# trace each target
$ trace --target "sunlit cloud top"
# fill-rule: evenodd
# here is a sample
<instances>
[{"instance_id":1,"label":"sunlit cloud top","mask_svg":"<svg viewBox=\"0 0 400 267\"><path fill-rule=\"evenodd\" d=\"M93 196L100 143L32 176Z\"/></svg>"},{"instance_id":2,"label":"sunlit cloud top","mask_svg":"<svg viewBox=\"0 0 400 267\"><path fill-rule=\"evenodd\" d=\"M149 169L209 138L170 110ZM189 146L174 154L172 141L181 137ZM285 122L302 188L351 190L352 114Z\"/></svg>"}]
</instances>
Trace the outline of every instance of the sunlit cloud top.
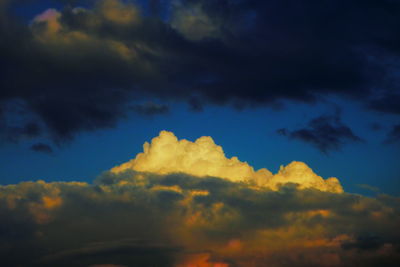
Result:
<instances>
[{"instance_id":1,"label":"sunlit cloud top","mask_svg":"<svg viewBox=\"0 0 400 267\"><path fill-rule=\"evenodd\" d=\"M205 136L198 138L194 143L185 139L180 140L171 132L165 131L161 131L159 136L154 138L150 143L146 142L143 147L144 151L128 162L115 167L111 171L114 173L118 173L128 170L132 170L140 172L149 172L163 175L174 173L183 173L199 177L211 176L224 178L234 182L248 182L262 187L266 187L277 190L281 184L292 183L298 184L300 188L314 188L319 190L339 193L343 192L342 186L337 178L332 177L325 180L313 172L313 170L304 163L295 161L280 169L278 173L273 174L265 168L255 171L253 167L246 162L240 161L237 157L227 158L221 146L216 145L211 137Z\"/></svg>"}]
</instances>

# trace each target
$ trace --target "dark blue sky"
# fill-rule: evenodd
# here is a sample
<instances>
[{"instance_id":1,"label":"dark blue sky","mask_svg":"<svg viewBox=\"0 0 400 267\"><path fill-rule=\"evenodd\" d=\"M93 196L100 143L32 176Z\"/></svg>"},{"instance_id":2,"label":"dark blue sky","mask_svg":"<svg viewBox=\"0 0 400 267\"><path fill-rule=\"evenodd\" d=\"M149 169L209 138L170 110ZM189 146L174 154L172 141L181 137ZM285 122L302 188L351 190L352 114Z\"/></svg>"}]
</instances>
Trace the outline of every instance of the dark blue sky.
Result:
<instances>
[{"instance_id":1,"label":"dark blue sky","mask_svg":"<svg viewBox=\"0 0 400 267\"><path fill-rule=\"evenodd\" d=\"M154 137L162 130L172 131L180 138L194 140L201 136L211 136L224 150L228 157L237 156L257 169L265 167L274 172L294 160L304 161L318 174L324 177L338 176L346 191L366 193L357 185L366 184L380 188L382 192L398 195L400 191L399 160L400 156L399 99L400 42L398 38L398 22L391 17L400 6L389 1L367 1L359 7L357 3L340 1L328 11L328 6L312 5L311 1L285 6L277 1L267 1L265 5L252 1L223 1L219 3L192 0L173 6L167 1L153 1L153 10L147 1L134 1L142 11L140 26L131 27L106 14L110 7L97 7L93 14L71 11L73 7L94 8L91 1L77 1L68 5L61 1L29 1L17 4L1 13L3 19L15 23L2 28L3 40L11 40L1 44L4 61L3 92L0 96L2 127L0 154L0 183L7 184L40 179L48 181L65 180L91 181L103 171L132 158L142 150L142 144ZM86 33L88 44L71 39L72 46L51 42L64 33L63 38L73 38L75 32ZM138 57L127 63L115 58L108 46L118 52L134 51ZM50 8L58 10L59 16L34 21L34 17ZM58 22L61 28L56 37L50 36L51 18ZM105 22L96 29L87 24L91 19ZM359 14L357 8L365 12Z\"/></svg>"}]
</instances>

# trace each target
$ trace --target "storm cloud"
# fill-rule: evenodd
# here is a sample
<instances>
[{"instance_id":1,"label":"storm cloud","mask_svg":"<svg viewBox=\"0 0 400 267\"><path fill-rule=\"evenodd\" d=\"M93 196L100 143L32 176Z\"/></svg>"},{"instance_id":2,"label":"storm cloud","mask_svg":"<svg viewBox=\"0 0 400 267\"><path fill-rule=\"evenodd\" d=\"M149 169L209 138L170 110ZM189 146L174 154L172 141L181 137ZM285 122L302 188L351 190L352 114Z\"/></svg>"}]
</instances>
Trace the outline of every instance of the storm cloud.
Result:
<instances>
[{"instance_id":1,"label":"storm cloud","mask_svg":"<svg viewBox=\"0 0 400 267\"><path fill-rule=\"evenodd\" d=\"M241 108L264 105L271 106L290 100L311 103L332 94L350 98L363 103L365 107L387 113L398 113L398 80L400 41L398 33L400 4L396 1L383 0L351 1L242 1L210 1L194 0L165 2L151 1L150 16L131 1L108 0L94 1L74 1L58 9L45 9L26 23L14 15L15 6L22 8L26 1L1 1L0 26L0 87L0 118L3 132L8 133L14 129L24 129L33 121L40 129L36 135L49 137L56 142L70 140L79 132L114 127L120 120L129 116L130 108L150 98L187 102L196 111L208 105L228 105ZM17 102L22 104L23 113L3 108ZM12 137L17 140L25 138L23 133Z\"/></svg>"}]
</instances>

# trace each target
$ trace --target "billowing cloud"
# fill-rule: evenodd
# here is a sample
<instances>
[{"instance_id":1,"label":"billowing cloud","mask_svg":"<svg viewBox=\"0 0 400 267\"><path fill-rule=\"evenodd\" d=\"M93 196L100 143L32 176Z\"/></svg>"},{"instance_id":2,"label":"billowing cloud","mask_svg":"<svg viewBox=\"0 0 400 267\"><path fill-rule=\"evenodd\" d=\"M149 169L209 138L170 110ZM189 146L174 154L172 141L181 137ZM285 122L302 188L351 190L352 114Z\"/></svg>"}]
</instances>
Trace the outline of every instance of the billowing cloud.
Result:
<instances>
[{"instance_id":1,"label":"billowing cloud","mask_svg":"<svg viewBox=\"0 0 400 267\"><path fill-rule=\"evenodd\" d=\"M311 103L327 95L345 96L361 102L373 110L398 114L398 60L400 43L398 35L399 23L394 11L400 9L398 1L370 0L364 2L339 0L329 4L291 0L285 6L278 0L258 1L206 1L202 0L151 2L149 16L131 1L112 0L88 1L81 8L82 1L74 1L60 8L45 8L26 22L21 21L12 11L24 9L26 1L1 1L0 40L1 71L0 76L0 113L15 113L2 107L14 103L23 103L24 113L19 113L21 125L11 125L1 116L1 130L7 133L16 127L22 130L32 117L41 130L38 135L50 136L57 142L71 139L79 132L114 127L119 120L127 116L131 106L148 99L160 99L188 102L196 111L211 104L241 107L272 105L290 100ZM25 137L15 135L16 139Z\"/></svg>"},{"instance_id":2,"label":"billowing cloud","mask_svg":"<svg viewBox=\"0 0 400 267\"><path fill-rule=\"evenodd\" d=\"M1 265L6 266L167 266L180 267L203 266L237 267L261 266L397 266L400 261L400 235L398 229L400 221L400 198L379 194L374 198L344 192L339 194L328 190L321 190L316 186L303 186L300 179L298 185L290 178L290 182L278 188L256 185L251 181L257 173L246 163L223 157L222 149L213 143L211 137L203 137L192 143L185 140L178 141L171 132L163 132L150 143L145 145L145 150L132 161L104 173L92 184L79 182L25 182L14 185L0 186L0 248ZM303 163L300 169L295 168L286 166L275 176L285 182L287 177L301 177L311 175ZM247 173L254 175L244 179L239 174ZM156 164L156 159L168 164Z\"/></svg>"},{"instance_id":3,"label":"billowing cloud","mask_svg":"<svg viewBox=\"0 0 400 267\"><path fill-rule=\"evenodd\" d=\"M157 173L162 175L174 173L184 173L195 176L213 176L228 179L234 182L247 182L277 190L281 184L290 183L296 183L302 188L315 188L323 191L338 192L342 192L343 190L338 180L334 177L325 180L314 173L305 163L299 162L293 162L285 167L281 167L278 173L274 175L268 170L264 168L256 171L250 165L245 162L241 162L237 157L226 158L222 148L214 143L212 137L202 137L193 142L184 139L179 141L172 132L162 131L158 137L154 138L150 144L146 142L143 147L145 151L137 155L135 159L116 167L111 170L114 173L118 173L128 170L143 172Z\"/></svg>"}]
</instances>

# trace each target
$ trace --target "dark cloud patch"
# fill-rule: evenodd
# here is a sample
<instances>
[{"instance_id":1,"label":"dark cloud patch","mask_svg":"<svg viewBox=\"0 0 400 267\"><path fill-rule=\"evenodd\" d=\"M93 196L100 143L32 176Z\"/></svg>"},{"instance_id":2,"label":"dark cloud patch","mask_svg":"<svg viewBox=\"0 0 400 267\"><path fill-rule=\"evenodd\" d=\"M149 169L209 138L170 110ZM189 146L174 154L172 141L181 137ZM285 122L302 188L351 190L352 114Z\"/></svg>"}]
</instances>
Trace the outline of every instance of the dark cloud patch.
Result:
<instances>
[{"instance_id":1,"label":"dark cloud patch","mask_svg":"<svg viewBox=\"0 0 400 267\"><path fill-rule=\"evenodd\" d=\"M135 105L131 107L132 110L137 113L142 115L149 116L164 114L170 113L169 112L170 110L168 106L167 105L159 104L152 102L145 102L147 103L139 104Z\"/></svg>"},{"instance_id":2,"label":"dark cloud patch","mask_svg":"<svg viewBox=\"0 0 400 267\"><path fill-rule=\"evenodd\" d=\"M397 80L398 64L383 64L377 55L384 54L386 58L396 58L400 52L400 41L398 36L400 5L397 1L382 0L321 2L292 0L284 3L278 0L260 1L209 1L195 0L176 2L168 7L165 1L150 1L151 16L145 16L129 1L101 0L78 10L79 2L69 4L59 10L49 10L37 17L28 25L15 19L3 0L0 22L0 87L0 106L11 99L17 99L25 104L26 114L32 114L56 142L70 140L79 132L114 127L121 118L126 118L131 103L154 97L187 102L195 111L210 104L227 105L243 108L262 105L275 106L283 100L290 100L311 103L328 94L340 95L361 101L374 110L398 114L399 88L387 86L399 84L385 78L390 73ZM374 88L382 88L384 97L375 97ZM167 14L156 15L161 10L172 10ZM193 103L194 96L200 99L200 103Z\"/></svg>"},{"instance_id":3,"label":"dark cloud patch","mask_svg":"<svg viewBox=\"0 0 400 267\"><path fill-rule=\"evenodd\" d=\"M388 134L387 135L386 139L385 139L384 143L388 144L392 144L400 141L400 124L399 124L392 126L392 127Z\"/></svg>"},{"instance_id":4,"label":"dark cloud patch","mask_svg":"<svg viewBox=\"0 0 400 267\"><path fill-rule=\"evenodd\" d=\"M53 153L53 150L51 146L47 144L41 143L36 143L31 146L31 150L36 151L34 152L39 152L49 154Z\"/></svg>"},{"instance_id":5,"label":"dark cloud patch","mask_svg":"<svg viewBox=\"0 0 400 267\"><path fill-rule=\"evenodd\" d=\"M369 107L374 110L386 113L399 114L400 114L400 94L389 94L374 100L373 100L369 103Z\"/></svg>"},{"instance_id":6,"label":"dark cloud patch","mask_svg":"<svg viewBox=\"0 0 400 267\"><path fill-rule=\"evenodd\" d=\"M179 251L179 248L170 247L162 244L152 244L145 240L125 239L120 240L115 240L107 242L97 242L88 244L83 247L59 252L53 255L46 256L42 258L37 266L89 266L101 263L111 263L115 265L123 264L123 266L158 266L163 267L172 266L173 259L173 255Z\"/></svg>"},{"instance_id":7,"label":"dark cloud patch","mask_svg":"<svg viewBox=\"0 0 400 267\"><path fill-rule=\"evenodd\" d=\"M380 237L369 234L370 235L366 235L360 236L354 241L346 243L343 243L342 246L344 249L348 249L369 250L376 250L382 247L385 243Z\"/></svg>"},{"instance_id":8,"label":"dark cloud patch","mask_svg":"<svg viewBox=\"0 0 400 267\"><path fill-rule=\"evenodd\" d=\"M204 110L202 109L204 109L203 104L198 98L194 97L188 100L189 108L191 110L195 112L199 112Z\"/></svg>"},{"instance_id":9,"label":"dark cloud patch","mask_svg":"<svg viewBox=\"0 0 400 267\"><path fill-rule=\"evenodd\" d=\"M324 153L327 153L332 151L341 149L341 147L347 143L352 142L364 142L361 138L355 135L351 129L343 123L338 115L332 115L330 116L322 116L312 119L305 128L294 130L289 130L285 128L277 130L277 133L288 138L293 139L299 140L310 144L314 146Z\"/></svg>"},{"instance_id":10,"label":"dark cloud patch","mask_svg":"<svg viewBox=\"0 0 400 267\"><path fill-rule=\"evenodd\" d=\"M17 142L22 139L31 139L37 137L41 134L41 130L38 124L31 122L32 123L27 123L21 126L5 126L5 127L1 133L1 134L4 138L6 140L13 142Z\"/></svg>"},{"instance_id":11,"label":"dark cloud patch","mask_svg":"<svg viewBox=\"0 0 400 267\"><path fill-rule=\"evenodd\" d=\"M381 123L373 122L375 123L371 123L369 126L371 130L372 129L374 131L379 131L383 129L385 127L380 124Z\"/></svg>"}]
</instances>

